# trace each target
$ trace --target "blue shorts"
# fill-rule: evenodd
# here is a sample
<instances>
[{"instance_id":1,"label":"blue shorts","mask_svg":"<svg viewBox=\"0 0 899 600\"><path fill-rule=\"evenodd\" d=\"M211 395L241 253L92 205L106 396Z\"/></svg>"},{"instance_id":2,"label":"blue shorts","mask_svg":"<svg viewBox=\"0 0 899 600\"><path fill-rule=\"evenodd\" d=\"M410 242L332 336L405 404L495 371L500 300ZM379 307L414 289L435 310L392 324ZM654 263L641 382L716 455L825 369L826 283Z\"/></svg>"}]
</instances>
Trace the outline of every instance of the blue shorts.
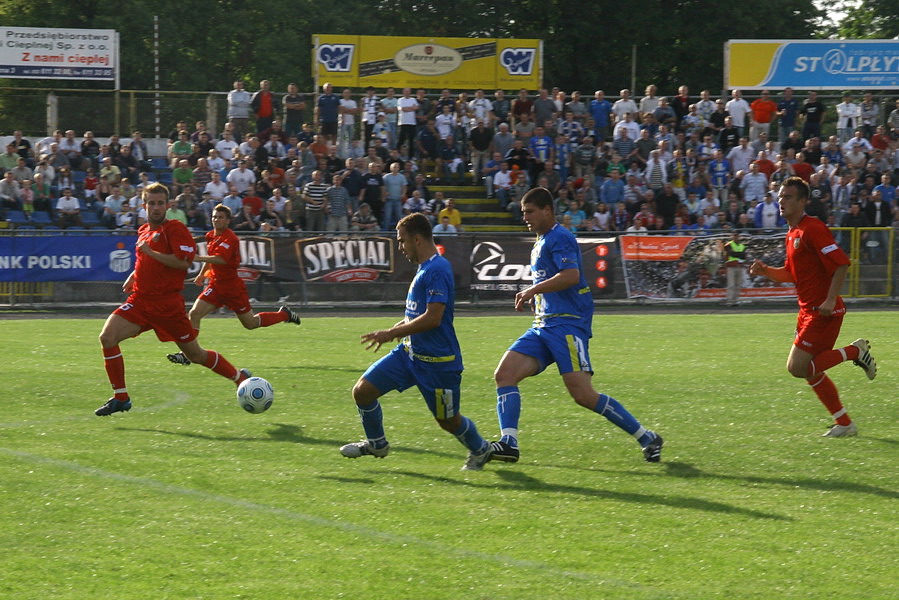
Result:
<instances>
[{"instance_id":1,"label":"blue shorts","mask_svg":"<svg viewBox=\"0 0 899 600\"><path fill-rule=\"evenodd\" d=\"M593 373L589 358L589 337L581 328L562 326L554 326L549 328L531 328L513 343L509 350L517 352L535 358L539 364L538 374L555 361L560 374L583 371Z\"/></svg>"},{"instance_id":2,"label":"blue shorts","mask_svg":"<svg viewBox=\"0 0 899 600\"><path fill-rule=\"evenodd\" d=\"M458 414L461 396L461 372L452 370L435 370L412 360L401 344L395 348L388 354L371 365L365 372L362 377L374 386L382 395L394 390L401 392L413 385L417 386L435 419L449 419Z\"/></svg>"}]
</instances>

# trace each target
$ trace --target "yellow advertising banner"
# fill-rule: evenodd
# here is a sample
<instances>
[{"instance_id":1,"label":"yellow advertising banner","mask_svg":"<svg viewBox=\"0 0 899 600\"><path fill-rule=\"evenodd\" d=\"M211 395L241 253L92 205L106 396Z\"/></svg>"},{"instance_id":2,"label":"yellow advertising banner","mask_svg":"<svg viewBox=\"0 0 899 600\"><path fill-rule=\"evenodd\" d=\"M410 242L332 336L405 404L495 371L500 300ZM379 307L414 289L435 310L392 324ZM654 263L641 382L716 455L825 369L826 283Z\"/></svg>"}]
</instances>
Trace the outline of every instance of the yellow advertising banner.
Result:
<instances>
[{"instance_id":1,"label":"yellow advertising banner","mask_svg":"<svg viewBox=\"0 0 899 600\"><path fill-rule=\"evenodd\" d=\"M534 39L454 38L330 35L320 34L314 36L313 75L319 85L329 82L336 87L368 87L385 88L420 87L428 89L499 89L516 90L520 88L535 90L540 89L542 76L542 41Z\"/></svg>"}]
</instances>

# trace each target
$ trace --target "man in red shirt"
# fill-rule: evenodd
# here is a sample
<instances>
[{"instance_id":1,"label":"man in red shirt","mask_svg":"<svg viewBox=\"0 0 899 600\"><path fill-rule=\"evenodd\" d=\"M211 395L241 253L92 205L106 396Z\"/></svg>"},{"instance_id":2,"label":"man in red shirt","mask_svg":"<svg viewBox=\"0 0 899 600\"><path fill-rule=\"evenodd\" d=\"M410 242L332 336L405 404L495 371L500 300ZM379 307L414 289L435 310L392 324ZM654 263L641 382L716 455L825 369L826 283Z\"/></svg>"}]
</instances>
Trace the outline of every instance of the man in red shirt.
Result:
<instances>
[{"instance_id":1,"label":"man in red shirt","mask_svg":"<svg viewBox=\"0 0 899 600\"><path fill-rule=\"evenodd\" d=\"M797 322L796 335L787 363L787 370L795 377L805 379L831 414L835 422L823 436L828 437L855 436L858 430L842 405L835 385L824 371L842 362L850 360L863 369L870 380L875 379L877 368L866 339L859 339L844 347L833 350L846 309L839 292L843 284L850 261L821 220L804 213L810 194L808 184L798 177L790 177L783 183L779 195L780 211L790 227L786 240L786 261L784 267L772 267L758 260L754 261L750 269L751 275L761 275L778 282L795 282L800 310Z\"/></svg>"},{"instance_id":2,"label":"man in red shirt","mask_svg":"<svg viewBox=\"0 0 899 600\"><path fill-rule=\"evenodd\" d=\"M770 125L778 109L776 103L770 99L770 95L768 91L764 90L761 97L753 101L750 105L752 120L750 131L750 139L754 142L759 138L759 134L763 132L769 135Z\"/></svg>"},{"instance_id":3,"label":"man in red shirt","mask_svg":"<svg viewBox=\"0 0 899 600\"><path fill-rule=\"evenodd\" d=\"M245 284L238 274L240 259L239 239L229 227L231 219L231 210L226 206L219 204L213 210L212 220L214 229L206 233L207 256L195 256L193 261L206 263L193 281L198 285L206 285L195 301L189 313L189 319L194 329L199 330L201 319L220 307L225 306L234 311L242 325L249 330L285 322L291 322L299 325L301 321L300 316L287 306L281 306L278 312L262 312L253 314ZM188 365L192 363L183 352L166 355L170 361L177 364Z\"/></svg>"},{"instance_id":4,"label":"man in red shirt","mask_svg":"<svg viewBox=\"0 0 899 600\"><path fill-rule=\"evenodd\" d=\"M276 114L280 111L280 99L271 92L271 84L267 79L260 81L260 88L251 98L250 105L254 112L257 118L256 125L256 130L257 134L262 132L271 128Z\"/></svg>"},{"instance_id":5,"label":"man in red shirt","mask_svg":"<svg viewBox=\"0 0 899 600\"><path fill-rule=\"evenodd\" d=\"M174 341L190 361L199 363L238 384L251 375L246 369L238 370L216 351L203 349L196 340L198 332L187 318L181 293L185 273L194 259L196 247L188 228L178 221L165 219L169 196L168 187L155 182L142 190L147 222L138 229L138 236L135 268L123 285L123 290L131 295L107 318L99 337L105 361L105 367L115 395L94 412L98 416L107 416L113 413L130 410L132 406L125 382L124 360L118 344L122 341L153 329L161 342Z\"/></svg>"}]
</instances>

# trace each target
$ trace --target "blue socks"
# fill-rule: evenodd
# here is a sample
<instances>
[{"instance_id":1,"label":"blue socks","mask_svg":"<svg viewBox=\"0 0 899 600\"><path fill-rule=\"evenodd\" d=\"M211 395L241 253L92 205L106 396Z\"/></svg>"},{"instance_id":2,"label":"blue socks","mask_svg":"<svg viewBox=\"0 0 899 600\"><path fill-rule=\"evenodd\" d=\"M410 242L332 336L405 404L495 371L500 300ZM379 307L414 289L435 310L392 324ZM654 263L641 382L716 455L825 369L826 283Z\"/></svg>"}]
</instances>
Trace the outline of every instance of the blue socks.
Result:
<instances>
[{"instance_id":1,"label":"blue socks","mask_svg":"<svg viewBox=\"0 0 899 600\"><path fill-rule=\"evenodd\" d=\"M600 394L596 405L594 411L608 419L608 420L634 437L643 448L655 438L655 434L641 426L637 419L632 415L617 401L613 398L605 394Z\"/></svg>"},{"instance_id":2,"label":"blue socks","mask_svg":"<svg viewBox=\"0 0 899 600\"><path fill-rule=\"evenodd\" d=\"M383 426L383 415L381 405L377 399L373 403L365 407L356 405L359 413L367 440L376 448L384 448L387 444Z\"/></svg>"},{"instance_id":3,"label":"blue socks","mask_svg":"<svg viewBox=\"0 0 899 600\"><path fill-rule=\"evenodd\" d=\"M488 443L479 433L475 424L467 417L461 416L462 422L459 429L453 433L458 440L471 452L477 454L482 454L487 448Z\"/></svg>"},{"instance_id":4,"label":"blue socks","mask_svg":"<svg viewBox=\"0 0 899 600\"><path fill-rule=\"evenodd\" d=\"M518 427L521 409L521 398L519 388L515 386L505 386L497 388L497 413L499 424L501 431L501 441L514 447L518 446L517 440L518 436Z\"/></svg>"}]
</instances>

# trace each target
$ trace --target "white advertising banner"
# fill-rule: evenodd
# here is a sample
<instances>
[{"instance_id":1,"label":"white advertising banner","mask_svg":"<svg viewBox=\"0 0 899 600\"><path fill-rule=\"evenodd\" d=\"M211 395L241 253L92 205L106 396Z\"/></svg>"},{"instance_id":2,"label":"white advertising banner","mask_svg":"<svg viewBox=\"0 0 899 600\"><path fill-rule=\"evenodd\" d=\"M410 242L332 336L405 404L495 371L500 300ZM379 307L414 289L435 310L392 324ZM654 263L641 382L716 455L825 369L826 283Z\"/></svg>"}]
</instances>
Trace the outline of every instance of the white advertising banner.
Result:
<instances>
[{"instance_id":1,"label":"white advertising banner","mask_svg":"<svg viewBox=\"0 0 899 600\"><path fill-rule=\"evenodd\" d=\"M0 27L0 78L72 79L116 81L118 67L118 39L116 30L47 28L13 27Z\"/></svg>"}]
</instances>

